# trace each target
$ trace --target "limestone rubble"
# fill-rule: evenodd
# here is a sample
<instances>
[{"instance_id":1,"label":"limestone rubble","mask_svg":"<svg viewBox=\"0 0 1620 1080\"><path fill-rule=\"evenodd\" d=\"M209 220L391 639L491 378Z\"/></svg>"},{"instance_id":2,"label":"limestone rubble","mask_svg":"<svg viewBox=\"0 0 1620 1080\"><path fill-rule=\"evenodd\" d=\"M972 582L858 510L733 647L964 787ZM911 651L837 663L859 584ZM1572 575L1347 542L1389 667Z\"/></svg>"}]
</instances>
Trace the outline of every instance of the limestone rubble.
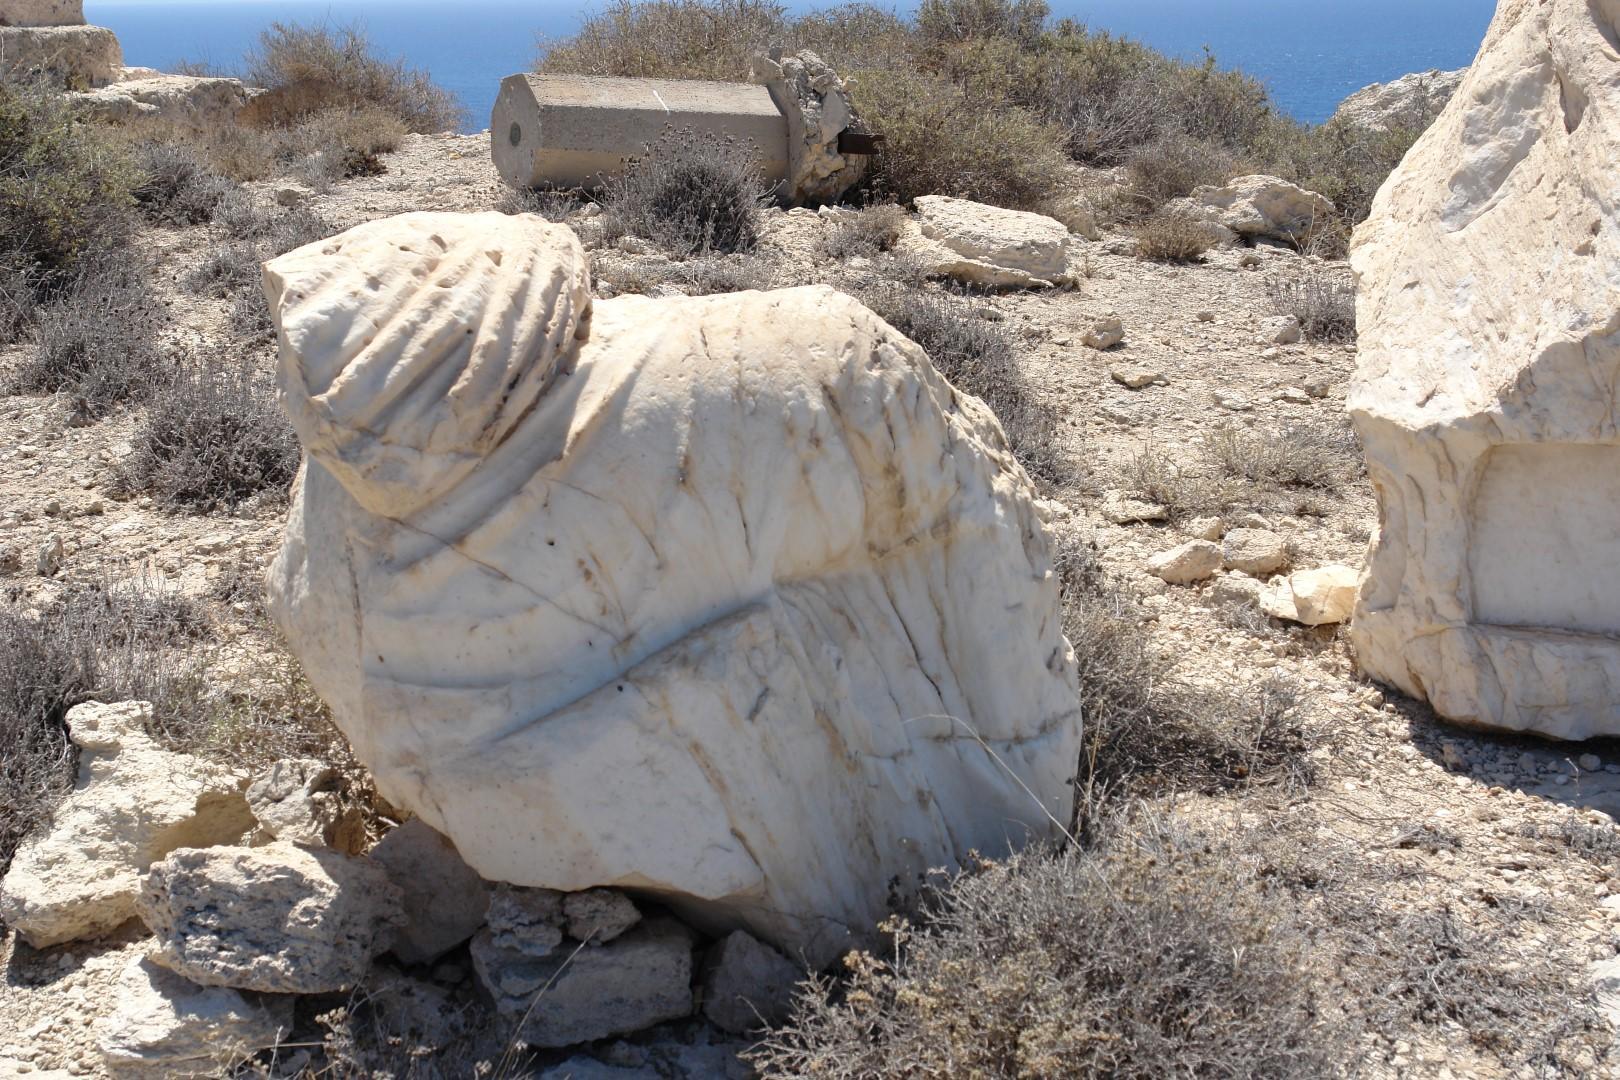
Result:
<instances>
[{"instance_id":1,"label":"limestone rubble","mask_svg":"<svg viewBox=\"0 0 1620 1080\"><path fill-rule=\"evenodd\" d=\"M846 295L821 287L705 298L591 300L585 256L571 232L529 216L412 214L367 225L270 262L266 286L281 333L282 397L309 454L270 584L270 608L387 798L441 830L484 878L574 892L600 885L654 890L701 927L746 928L787 951L822 963L882 916L890 881L1045 835L1069 817L1079 729L1075 674L1034 492L988 408L948 386L918 348Z\"/></svg>"},{"instance_id":2,"label":"limestone rubble","mask_svg":"<svg viewBox=\"0 0 1620 1080\"><path fill-rule=\"evenodd\" d=\"M1360 661L1371 676L1429 701L1440 714L1459 723L1573 739L1620 734L1620 360L1620 200L1620 54L1620 5L1612 0L1503 0L1476 63L1446 109L1380 191L1351 254L1359 285L1360 360L1347 404L1365 449L1381 514L1351 631Z\"/></svg>"}]
</instances>

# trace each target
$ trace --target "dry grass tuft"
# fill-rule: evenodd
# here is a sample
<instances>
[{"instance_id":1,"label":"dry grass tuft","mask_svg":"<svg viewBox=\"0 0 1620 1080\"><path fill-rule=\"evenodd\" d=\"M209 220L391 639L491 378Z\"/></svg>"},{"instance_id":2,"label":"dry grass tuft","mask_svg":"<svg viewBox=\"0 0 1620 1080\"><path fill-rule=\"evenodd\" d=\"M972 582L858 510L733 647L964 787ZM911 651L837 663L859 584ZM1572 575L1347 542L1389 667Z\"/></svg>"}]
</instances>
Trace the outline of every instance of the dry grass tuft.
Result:
<instances>
[{"instance_id":1,"label":"dry grass tuft","mask_svg":"<svg viewBox=\"0 0 1620 1080\"><path fill-rule=\"evenodd\" d=\"M601 195L604 207L621 230L650 240L666 250L681 255L746 252L756 244L762 205L769 196L769 188L760 171L756 147L729 138L718 143L701 138L691 129L671 129L651 145L620 174L610 179Z\"/></svg>"},{"instance_id":2,"label":"dry grass tuft","mask_svg":"<svg viewBox=\"0 0 1620 1080\"><path fill-rule=\"evenodd\" d=\"M1183 212L1161 209L1134 227L1135 251L1138 258L1151 261L1181 263L1196 261L1214 246L1212 230L1208 223Z\"/></svg>"},{"instance_id":3,"label":"dry grass tuft","mask_svg":"<svg viewBox=\"0 0 1620 1080\"><path fill-rule=\"evenodd\" d=\"M1268 292L1274 312L1279 315L1292 315L1298 319L1307 341L1332 343L1353 343L1356 339L1356 296L1354 284L1347 274L1308 264L1296 277L1274 277L1268 283Z\"/></svg>"}]
</instances>

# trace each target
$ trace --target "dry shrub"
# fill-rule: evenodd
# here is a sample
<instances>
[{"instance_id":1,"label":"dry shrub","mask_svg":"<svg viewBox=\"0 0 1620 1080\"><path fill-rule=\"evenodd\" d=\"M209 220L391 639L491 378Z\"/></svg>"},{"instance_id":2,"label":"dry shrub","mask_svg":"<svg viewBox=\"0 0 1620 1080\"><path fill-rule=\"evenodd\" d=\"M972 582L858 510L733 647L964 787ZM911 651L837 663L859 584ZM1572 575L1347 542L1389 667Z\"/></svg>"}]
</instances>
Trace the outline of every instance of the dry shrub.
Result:
<instances>
[{"instance_id":1,"label":"dry shrub","mask_svg":"<svg viewBox=\"0 0 1620 1080\"><path fill-rule=\"evenodd\" d=\"M495 206L496 211L510 215L535 214L552 223L562 223L573 213L585 205L584 194L578 190L522 189L505 188Z\"/></svg>"},{"instance_id":2,"label":"dry shrub","mask_svg":"<svg viewBox=\"0 0 1620 1080\"><path fill-rule=\"evenodd\" d=\"M1307 264L1303 271L1294 277L1274 277L1268 283L1268 292L1274 311L1280 315L1291 315L1297 318L1307 339L1314 342L1353 343L1356 339L1356 294L1354 284L1347 274L1335 272L1315 264Z\"/></svg>"},{"instance_id":3,"label":"dry shrub","mask_svg":"<svg viewBox=\"0 0 1620 1080\"><path fill-rule=\"evenodd\" d=\"M137 159L144 178L135 186L132 193L144 216L153 223L180 226L200 225L209 222L220 205L235 186L230 180L216 173L202 161L193 146L177 143L146 143L137 148Z\"/></svg>"},{"instance_id":4,"label":"dry shrub","mask_svg":"<svg viewBox=\"0 0 1620 1080\"><path fill-rule=\"evenodd\" d=\"M586 19L575 37L542 45L541 67L545 72L589 75L744 81L748 77L753 56L785 41L789 26L784 7L769 0L614 0Z\"/></svg>"},{"instance_id":5,"label":"dry shrub","mask_svg":"<svg viewBox=\"0 0 1620 1080\"><path fill-rule=\"evenodd\" d=\"M1235 862L1206 838L1151 821L1117 830L1093 850L1019 856L1004 863L980 863L926 895L929 910L918 927L891 920L887 955L851 954L842 982L814 980L800 992L792 1018L748 1054L765 1078L872 1079L924 1077L1178 1077L1315 1078L1333 1074L1347 1047L1342 1030L1321 1017L1307 969L1311 946L1283 904L1245 864Z\"/></svg>"},{"instance_id":6,"label":"dry shrub","mask_svg":"<svg viewBox=\"0 0 1620 1080\"><path fill-rule=\"evenodd\" d=\"M1350 426L1342 421L1334 423L1295 424L1259 431L1249 431L1232 424L1221 424L1205 437L1199 451L1202 458L1218 474L1271 488L1312 488L1333 491L1360 474L1364 464L1360 446Z\"/></svg>"},{"instance_id":7,"label":"dry shrub","mask_svg":"<svg viewBox=\"0 0 1620 1080\"><path fill-rule=\"evenodd\" d=\"M1126 161L1130 197L1137 210L1155 211L1172 200L1190 195L1199 186L1223 184L1241 171L1242 166L1236 155L1223 146L1178 134L1159 139L1132 151Z\"/></svg>"},{"instance_id":8,"label":"dry shrub","mask_svg":"<svg viewBox=\"0 0 1620 1080\"><path fill-rule=\"evenodd\" d=\"M1077 826L1083 834L1094 830L1117 803L1136 798L1188 791L1208 792L1263 784L1302 790L1314 778L1308 755L1317 736L1303 723L1293 691L1279 681L1266 681L1241 692L1193 687L1170 675L1171 662L1156 650L1135 597L1104 575L1092 554L1065 535L1053 557L1063 593L1065 635L1074 647L1085 724L1077 785Z\"/></svg>"},{"instance_id":9,"label":"dry shrub","mask_svg":"<svg viewBox=\"0 0 1620 1080\"><path fill-rule=\"evenodd\" d=\"M245 77L250 84L272 91L267 103L257 107L271 126L287 127L329 110L376 112L390 116L410 132L431 133L458 129L464 114L454 95L435 85L426 71L408 68L402 60L386 60L376 56L369 40L357 25L337 28L276 22L261 34L257 48L247 57Z\"/></svg>"},{"instance_id":10,"label":"dry shrub","mask_svg":"<svg viewBox=\"0 0 1620 1080\"><path fill-rule=\"evenodd\" d=\"M100 127L79 121L64 96L42 85L0 79L0 341L10 342L32 323L41 305L84 289L91 278L113 266L132 233L134 197L131 192L140 179L139 169L121 144Z\"/></svg>"},{"instance_id":11,"label":"dry shrub","mask_svg":"<svg viewBox=\"0 0 1620 1080\"><path fill-rule=\"evenodd\" d=\"M1222 511L1237 501L1239 493L1228 479L1202 468L1183 468L1163 452L1148 445L1134 454L1122 470L1122 481L1127 489L1144 499L1166 509L1173 520L1180 520L1195 515Z\"/></svg>"},{"instance_id":12,"label":"dry shrub","mask_svg":"<svg viewBox=\"0 0 1620 1080\"><path fill-rule=\"evenodd\" d=\"M279 407L270 381L243 366L220 372L181 370L154 396L132 440L132 452L120 467L120 487L150 494L164 507L202 512L233 508L263 493L283 495L297 470L301 452L295 435Z\"/></svg>"},{"instance_id":13,"label":"dry shrub","mask_svg":"<svg viewBox=\"0 0 1620 1080\"><path fill-rule=\"evenodd\" d=\"M1197 260L1214 246L1210 224L1181 211L1161 209L1133 228L1137 258L1153 261L1183 263Z\"/></svg>"},{"instance_id":14,"label":"dry shrub","mask_svg":"<svg viewBox=\"0 0 1620 1080\"><path fill-rule=\"evenodd\" d=\"M859 298L892 326L922 347L938 370L956 389L980 398L999 419L1013 454L1031 476L1054 484L1070 480L1075 466L1062 444L1057 411L1045 401L1019 365L1014 339L1002 325L984 320L961 298L892 284L862 293Z\"/></svg>"},{"instance_id":15,"label":"dry shrub","mask_svg":"<svg viewBox=\"0 0 1620 1080\"><path fill-rule=\"evenodd\" d=\"M676 265L674 279L688 295L695 296L751 291L765 291L774 287L776 280L775 270L767 260L754 256L715 256L685 261Z\"/></svg>"},{"instance_id":16,"label":"dry shrub","mask_svg":"<svg viewBox=\"0 0 1620 1080\"><path fill-rule=\"evenodd\" d=\"M840 261L858 257L870 259L893 249L899 239L907 217L903 208L890 202L864 208L830 226L817 241L817 251L823 258Z\"/></svg>"},{"instance_id":17,"label":"dry shrub","mask_svg":"<svg viewBox=\"0 0 1620 1080\"><path fill-rule=\"evenodd\" d=\"M761 208L770 191L759 169L757 150L749 144L728 138L717 143L701 137L690 129L670 129L605 185L601 201L620 229L649 240L672 253L684 255L745 252L756 244Z\"/></svg>"},{"instance_id":18,"label":"dry shrub","mask_svg":"<svg viewBox=\"0 0 1620 1080\"><path fill-rule=\"evenodd\" d=\"M369 105L325 109L308 116L288 132L282 158L292 161L295 174L317 185L336 180L381 175L386 171L379 155L397 150L407 133L406 123L385 109Z\"/></svg>"},{"instance_id":19,"label":"dry shrub","mask_svg":"<svg viewBox=\"0 0 1620 1080\"><path fill-rule=\"evenodd\" d=\"M105 268L82 280L75 288L39 310L30 350L18 364L7 383L6 393L66 394L73 417L81 421L101 418L121 405L148 399L171 367L159 346L159 335L168 315L152 291L149 276L137 265L119 269Z\"/></svg>"},{"instance_id":20,"label":"dry shrub","mask_svg":"<svg viewBox=\"0 0 1620 1080\"><path fill-rule=\"evenodd\" d=\"M333 227L321 217L303 207L284 210L271 208L249 193L241 192L226 198L216 212L215 226L224 241L211 250L185 281L192 292L231 300L230 325L237 336L250 340L262 339L274 329L262 283L262 262L332 235Z\"/></svg>"}]
</instances>

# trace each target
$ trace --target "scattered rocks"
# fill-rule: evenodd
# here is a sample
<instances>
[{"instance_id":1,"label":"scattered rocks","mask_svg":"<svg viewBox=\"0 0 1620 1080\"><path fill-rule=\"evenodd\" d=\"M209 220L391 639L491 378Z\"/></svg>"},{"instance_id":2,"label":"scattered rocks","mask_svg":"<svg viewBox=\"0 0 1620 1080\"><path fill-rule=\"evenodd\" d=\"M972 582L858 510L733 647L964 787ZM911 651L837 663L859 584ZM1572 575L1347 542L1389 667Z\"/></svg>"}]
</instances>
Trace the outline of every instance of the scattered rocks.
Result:
<instances>
[{"instance_id":1,"label":"scattered rocks","mask_svg":"<svg viewBox=\"0 0 1620 1080\"><path fill-rule=\"evenodd\" d=\"M1228 531L1225 535L1223 553L1225 569L1238 571L1262 578L1283 569L1289 561L1288 547L1283 538L1268 530L1251 528L1236 528Z\"/></svg>"},{"instance_id":2,"label":"scattered rocks","mask_svg":"<svg viewBox=\"0 0 1620 1080\"><path fill-rule=\"evenodd\" d=\"M1296 572L1265 588L1260 603L1262 610L1274 617L1311 626L1335 624L1349 620L1354 608L1359 570L1346 565L1332 565L1315 569Z\"/></svg>"},{"instance_id":3,"label":"scattered rocks","mask_svg":"<svg viewBox=\"0 0 1620 1080\"><path fill-rule=\"evenodd\" d=\"M357 809L346 805L341 792L342 776L335 768L313 759L288 759L277 762L247 788L246 799L265 837L311 846L329 846L353 855L363 848L365 839L363 824Z\"/></svg>"},{"instance_id":4,"label":"scattered rocks","mask_svg":"<svg viewBox=\"0 0 1620 1080\"><path fill-rule=\"evenodd\" d=\"M153 960L199 984L276 993L325 993L350 989L363 978L374 959L390 947L396 930L404 921L400 892L379 864L326 850L279 842L259 848L179 849L152 867L139 900L140 915L157 938Z\"/></svg>"},{"instance_id":5,"label":"scattered rocks","mask_svg":"<svg viewBox=\"0 0 1620 1080\"><path fill-rule=\"evenodd\" d=\"M1081 341L1084 346L1099 351L1110 349L1124 341L1125 333L1123 321L1117 316L1109 315L1094 320L1082 333Z\"/></svg>"},{"instance_id":6,"label":"scattered rocks","mask_svg":"<svg viewBox=\"0 0 1620 1080\"><path fill-rule=\"evenodd\" d=\"M790 1012L795 987L804 973L780 953L741 931L735 931L710 948L705 961L703 981L702 1014L723 1030L736 1034L743 1034L780 1023Z\"/></svg>"},{"instance_id":7,"label":"scattered rocks","mask_svg":"<svg viewBox=\"0 0 1620 1080\"><path fill-rule=\"evenodd\" d=\"M922 196L913 201L917 216L913 232L903 236L896 250L922 259L934 273L971 284L995 287L1048 287L1066 278L1070 232L1065 225L1051 217L942 196Z\"/></svg>"},{"instance_id":8,"label":"scattered rocks","mask_svg":"<svg viewBox=\"0 0 1620 1080\"><path fill-rule=\"evenodd\" d=\"M116 986L114 1010L96 1024L97 1041L107 1073L119 1080L166 1080L170 1078L211 1078L230 1073L231 1067L261 1050L274 1046L292 1030L293 998L276 995L248 997L236 990L222 987L201 987L141 957L131 961Z\"/></svg>"},{"instance_id":9,"label":"scattered rocks","mask_svg":"<svg viewBox=\"0 0 1620 1080\"><path fill-rule=\"evenodd\" d=\"M683 925L663 917L646 921L619 938L598 947L577 946L567 949L551 949L538 956L508 934L488 928L473 938L473 964L499 1015L512 1027L512 1037L540 1047L561 1047L633 1032L692 1014L692 935Z\"/></svg>"},{"instance_id":10,"label":"scattered rocks","mask_svg":"<svg viewBox=\"0 0 1620 1080\"><path fill-rule=\"evenodd\" d=\"M1150 573L1170 584L1189 584L1209 578L1222 567L1222 549L1220 545L1205 540L1193 540L1168 551L1150 557L1147 562L1147 568Z\"/></svg>"},{"instance_id":11,"label":"scattered rocks","mask_svg":"<svg viewBox=\"0 0 1620 1080\"><path fill-rule=\"evenodd\" d=\"M369 858L384 869L401 894L405 921L398 933L391 951L406 964L428 963L471 937L483 924L490 905L490 886L462 860L453 843L419 819L413 819L390 831L370 852Z\"/></svg>"},{"instance_id":12,"label":"scattered rocks","mask_svg":"<svg viewBox=\"0 0 1620 1080\"><path fill-rule=\"evenodd\" d=\"M88 703L74 707L66 716L71 738L81 751L76 786L57 811L50 829L23 841L0 888L0 918L36 949L103 934L136 916L142 877L152 864L180 846L201 846L237 842L253 823L242 794L245 778L194 756L167 752L144 733L153 708L146 702Z\"/></svg>"},{"instance_id":13,"label":"scattered rocks","mask_svg":"<svg viewBox=\"0 0 1620 1080\"><path fill-rule=\"evenodd\" d=\"M1207 516L1190 519L1183 528L1187 535L1195 539L1214 541L1220 540L1224 534L1226 526L1222 518L1213 516Z\"/></svg>"}]
</instances>

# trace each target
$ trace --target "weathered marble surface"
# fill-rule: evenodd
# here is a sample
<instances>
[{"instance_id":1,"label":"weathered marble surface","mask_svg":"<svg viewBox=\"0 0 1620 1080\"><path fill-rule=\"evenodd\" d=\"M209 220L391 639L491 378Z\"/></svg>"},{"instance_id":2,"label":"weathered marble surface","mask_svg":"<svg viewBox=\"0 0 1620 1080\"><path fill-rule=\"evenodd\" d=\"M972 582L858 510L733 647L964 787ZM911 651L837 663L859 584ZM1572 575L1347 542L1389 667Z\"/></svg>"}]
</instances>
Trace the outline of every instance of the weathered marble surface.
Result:
<instances>
[{"instance_id":1,"label":"weathered marble surface","mask_svg":"<svg viewBox=\"0 0 1620 1080\"><path fill-rule=\"evenodd\" d=\"M1352 633L1360 661L1372 676L1430 701L1440 714L1462 723L1577 740L1620 732L1620 252L1620 0L1503 0L1478 59L1447 107L1382 189L1351 254L1359 285L1360 359L1349 402L1379 500L1381 521L1361 588Z\"/></svg>"},{"instance_id":2,"label":"weathered marble surface","mask_svg":"<svg viewBox=\"0 0 1620 1080\"><path fill-rule=\"evenodd\" d=\"M694 298L591 300L584 254L570 231L529 216L414 214L370 224L272 261L265 280L280 331L283 398L309 454L269 586L271 609L386 795L443 832L486 879L572 891L606 885L647 891L714 929L739 926L818 964L881 917L889 886L976 849L999 853L1069 818L1080 730L1074 670L1033 490L985 405L950 388L917 347L852 299L824 287Z\"/></svg>"}]
</instances>

